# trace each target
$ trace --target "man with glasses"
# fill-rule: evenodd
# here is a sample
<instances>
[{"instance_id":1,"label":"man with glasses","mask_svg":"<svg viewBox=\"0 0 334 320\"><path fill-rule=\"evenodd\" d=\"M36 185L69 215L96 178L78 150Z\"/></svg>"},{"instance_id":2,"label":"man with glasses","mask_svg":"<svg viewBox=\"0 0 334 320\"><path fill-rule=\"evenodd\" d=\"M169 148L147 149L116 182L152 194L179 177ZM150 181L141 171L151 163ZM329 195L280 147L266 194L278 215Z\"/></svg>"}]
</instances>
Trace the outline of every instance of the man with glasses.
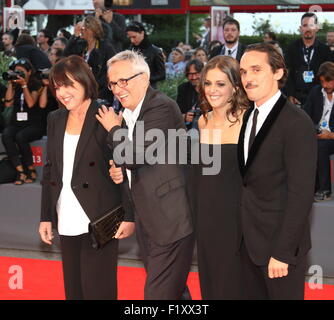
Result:
<instances>
[{"instance_id":1,"label":"man with glasses","mask_svg":"<svg viewBox=\"0 0 334 320\"><path fill-rule=\"evenodd\" d=\"M199 83L200 79L201 72L204 66L202 62L196 59L193 59L188 62L185 69L185 74L188 80L188 82L183 83L178 86L177 98L176 100L183 115L186 125L188 129L195 127L196 128L197 121L200 116L200 110L198 98L198 91L197 87Z\"/></svg>"},{"instance_id":2,"label":"man with glasses","mask_svg":"<svg viewBox=\"0 0 334 320\"><path fill-rule=\"evenodd\" d=\"M97 118L109 133L107 143L113 150L114 163L122 167L116 168L113 162L110 173L114 182L129 190L135 209L136 214L135 218L137 239L147 273L144 295L145 299L159 299L174 300L190 297L186 284L193 253L193 233L190 208L186 192L184 174L182 166L178 164L170 164L166 162L153 164L148 156L156 144L160 144L158 150L165 154L164 160L169 157L168 134L170 129L184 129L184 123L179 109L176 103L162 93L149 87L150 72L149 67L143 56L135 52L128 50L119 53L108 61L108 73L109 87L125 109L123 113L116 115L112 108L101 107ZM145 141L145 137L154 131L151 129L159 129L159 133L163 133L163 142ZM118 141L117 137L126 133L125 141ZM125 148L125 160L122 156Z\"/></svg>"}]
</instances>

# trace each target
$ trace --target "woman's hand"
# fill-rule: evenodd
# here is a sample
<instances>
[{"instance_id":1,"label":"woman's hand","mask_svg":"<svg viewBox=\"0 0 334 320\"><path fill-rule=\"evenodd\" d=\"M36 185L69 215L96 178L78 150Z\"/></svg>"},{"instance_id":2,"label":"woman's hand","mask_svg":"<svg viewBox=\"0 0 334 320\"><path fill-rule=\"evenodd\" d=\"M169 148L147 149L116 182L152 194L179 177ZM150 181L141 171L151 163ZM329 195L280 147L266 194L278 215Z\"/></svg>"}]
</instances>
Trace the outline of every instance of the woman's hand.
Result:
<instances>
[{"instance_id":1,"label":"woman's hand","mask_svg":"<svg viewBox=\"0 0 334 320\"><path fill-rule=\"evenodd\" d=\"M97 119L103 126L108 132L115 126L121 126L123 118L122 116L122 112L120 112L118 116L112 107L107 108L106 106L102 105L102 107L98 109L98 114L95 115Z\"/></svg>"},{"instance_id":2,"label":"woman's hand","mask_svg":"<svg viewBox=\"0 0 334 320\"><path fill-rule=\"evenodd\" d=\"M133 222L129 222L123 221L120 225L118 229L114 238L117 239L123 239L132 235L135 229L135 223Z\"/></svg>"},{"instance_id":3,"label":"woman's hand","mask_svg":"<svg viewBox=\"0 0 334 320\"><path fill-rule=\"evenodd\" d=\"M17 75L18 79L12 81L15 83L21 86L21 87L26 86L27 86L27 84L26 79L21 77L22 76L18 76Z\"/></svg>"},{"instance_id":4,"label":"woman's hand","mask_svg":"<svg viewBox=\"0 0 334 320\"><path fill-rule=\"evenodd\" d=\"M51 242L54 237L52 230L52 223L50 222L41 222L39 228L39 233L41 237L42 241L50 245L52 245L52 242Z\"/></svg>"},{"instance_id":5,"label":"woman's hand","mask_svg":"<svg viewBox=\"0 0 334 320\"><path fill-rule=\"evenodd\" d=\"M74 34L76 37L80 37L81 35L81 29L83 26L83 21L80 21L75 25L74 30Z\"/></svg>"},{"instance_id":6,"label":"woman's hand","mask_svg":"<svg viewBox=\"0 0 334 320\"><path fill-rule=\"evenodd\" d=\"M47 79L42 79L42 83L44 87L50 86L49 85L49 80Z\"/></svg>"}]
</instances>

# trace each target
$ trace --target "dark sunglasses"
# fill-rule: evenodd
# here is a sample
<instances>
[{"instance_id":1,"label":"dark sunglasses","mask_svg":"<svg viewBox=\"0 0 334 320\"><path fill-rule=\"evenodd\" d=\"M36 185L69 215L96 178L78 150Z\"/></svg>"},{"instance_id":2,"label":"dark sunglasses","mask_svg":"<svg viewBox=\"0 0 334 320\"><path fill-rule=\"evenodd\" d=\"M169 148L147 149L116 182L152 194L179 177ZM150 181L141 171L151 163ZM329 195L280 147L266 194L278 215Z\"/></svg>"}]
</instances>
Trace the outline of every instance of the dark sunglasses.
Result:
<instances>
[{"instance_id":1,"label":"dark sunglasses","mask_svg":"<svg viewBox=\"0 0 334 320\"><path fill-rule=\"evenodd\" d=\"M31 69L31 68L29 64L26 60L22 59L17 59L19 60L15 60L10 63L8 67L10 68L8 69L14 70L16 66L20 65L26 67L28 71L29 70Z\"/></svg>"}]
</instances>

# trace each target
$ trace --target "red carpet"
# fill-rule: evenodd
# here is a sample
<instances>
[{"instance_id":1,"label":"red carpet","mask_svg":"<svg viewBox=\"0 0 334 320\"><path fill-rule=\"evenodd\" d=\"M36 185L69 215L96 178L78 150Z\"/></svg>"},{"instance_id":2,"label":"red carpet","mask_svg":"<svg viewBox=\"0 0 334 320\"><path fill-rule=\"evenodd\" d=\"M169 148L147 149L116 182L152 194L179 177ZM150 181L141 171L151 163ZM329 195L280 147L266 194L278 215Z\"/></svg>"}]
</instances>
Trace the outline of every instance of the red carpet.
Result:
<instances>
[{"instance_id":1,"label":"red carpet","mask_svg":"<svg viewBox=\"0 0 334 320\"><path fill-rule=\"evenodd\" d=\"M62 280L62 270L60 261L54 261L33 259L0 257L0 300L64 300L64 290ZM120 300L143 300L143 287L145 279L145 272L143 268L127 267L118 267L118 279L119 283L118 295ZM305 300L334 300L334 286L330 285L323 285L323 289L311 290L306 283L305 290L306 288ZM191 272L188 279L188 283L193 299L197 300L201 299L197 272Z\"/></svg>"}]
</instances>

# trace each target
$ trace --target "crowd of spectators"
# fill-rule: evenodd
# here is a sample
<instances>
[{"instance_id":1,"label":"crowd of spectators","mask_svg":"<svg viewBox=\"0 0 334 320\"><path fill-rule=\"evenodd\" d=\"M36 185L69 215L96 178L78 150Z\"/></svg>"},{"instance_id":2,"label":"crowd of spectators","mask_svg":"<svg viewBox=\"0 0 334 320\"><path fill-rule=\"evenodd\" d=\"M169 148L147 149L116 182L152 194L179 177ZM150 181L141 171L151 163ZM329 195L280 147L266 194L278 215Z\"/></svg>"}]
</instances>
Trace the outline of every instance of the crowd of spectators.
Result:
<instances>
[{"instance_id":1,"label":"crowd of spectators","mask_svg":"<svg viewBox=\"0 0 334 320\"><path fill-rule=\"evenodd\" d=\"M220 21L215 17L215 30L210 30L211 22L210 18L205 19L203 35L193 34L196 41L196 47L178 41L170 52L166 52L151 42L143 23L133 21L126 25L124 16L104 6L104 0L93 0L95 14L87 16L75 25L73 34L62 28L54 36L46 29L40 30L35 37L31 36L28 30L23 30L18 34L17 30L8 31L2 34L2 50L4 55L26 62L22 66L31 65L31 76L35 79L34 86L30 85L28 79L21 81L28 73L23 70L24 76L17 75L17 80L10 79L6 88L2 83L0 89L0 111L7 107L13 107L13 113L9 125L20 125L27 120L19 120L18 113L27 112L29 120L31 111L41 115L41 121L33 123L41 128L39 136L45 134L47 113L59 106L48 88L48 72L53 65L65 56L78 55L84 58L89 65L99 85L99 98L112 105L116 103L107 85L106 76L106 62L119 51L129 48L142 53L148 62L151 74L150 83L152 87L157 88L159 83L169 79L185 77L186 81L177 88L177 102L183 115L187 128L196 128L196 121L200 114L197 88L203 66L213 57L219 55L230 56L239 61L246 47L240 40L240 26L238 21L228 16ZM319 29L317 16L313 13L307 13L302 16L300 27L300 38L292 42L284 53L278 42L275 33L268 31L263 36L263 41L273 44L285 58L289 71L288 83L282 90L289 100L304 109L314 121L315 131L318 135L320 160L318 167L318 177L324 177L318 180L315 198L319 201L328 199L331 193L329 161L330 154L334 154L334 138L332 122L334 115L333 107L334 75L332 62L334 62L334 30L327 32L326 43L317 40L317 33ZM8 128L2 136L3 143L9 156L18 171L17 184L23 183L25 178L22 174L34 181L35 176L28 168L31 162L20 146L19 135L11 132L11 138L18 147L15 156L11 156L13 148L8 146ZM221 39L210 41L212 31L218 34ZM30 101L27 91L37 96ZM4 126L2 118L0 130L4 131ZM17 161L24 158L26 164ZM17 88L12 98L13 88ZM22 112L22 104L27 107ZM27 143L36 137L32 136ZM18 86L18 82L24 85ZM15 69L10 71L15 73Z\"/></svg>"}]
</instances>

